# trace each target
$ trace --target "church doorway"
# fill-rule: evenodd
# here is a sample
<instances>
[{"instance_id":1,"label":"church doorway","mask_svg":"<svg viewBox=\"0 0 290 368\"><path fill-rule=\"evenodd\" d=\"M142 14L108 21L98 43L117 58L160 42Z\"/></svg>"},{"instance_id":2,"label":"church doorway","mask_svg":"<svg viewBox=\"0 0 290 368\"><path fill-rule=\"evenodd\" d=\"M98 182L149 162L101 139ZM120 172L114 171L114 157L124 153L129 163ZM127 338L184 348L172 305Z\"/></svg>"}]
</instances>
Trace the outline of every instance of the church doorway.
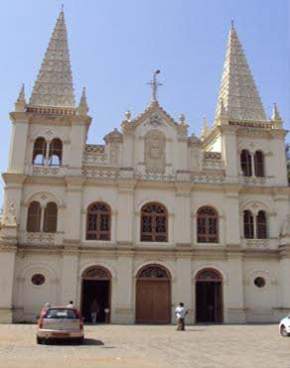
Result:
<instances>
[{"instance_id":1,"label":"church doorway","mask_svg":"<svg viewBox=\"0 0 290 368\"><path fill-rule=\"evenodd\" d=\"M93 322L92 312L96 312L96 323L110 323L111 303L111 276L110 272L106 269L102 267L98 266L93 266L84 271L82 278L82 307L81 309L85 322Z\"/></svg>"},{"instance_id":2,"label":"church doorway","mask_svg":"<svg viewBox=\"0 0 290 368\"><path fill-rule=\"evenodd\" d=\"M168 324L171 320L171 287L170 274L164 267L157 265L149 265L142 268L137 275L136 288L136 323L153 324Z\"/></svg>"},{"instance_id":3,"label":"church doorway","mask_svg":"<svg viewBox=\"0 0 290 368\"><path fill-rule=\"evenodd\" d=\"M196 277L196 323L219 323L223 322L223 307L222 284L222 278L221 274L217 271L212 269L204 269L199 272Z\"/></svg>"}]
</instances>

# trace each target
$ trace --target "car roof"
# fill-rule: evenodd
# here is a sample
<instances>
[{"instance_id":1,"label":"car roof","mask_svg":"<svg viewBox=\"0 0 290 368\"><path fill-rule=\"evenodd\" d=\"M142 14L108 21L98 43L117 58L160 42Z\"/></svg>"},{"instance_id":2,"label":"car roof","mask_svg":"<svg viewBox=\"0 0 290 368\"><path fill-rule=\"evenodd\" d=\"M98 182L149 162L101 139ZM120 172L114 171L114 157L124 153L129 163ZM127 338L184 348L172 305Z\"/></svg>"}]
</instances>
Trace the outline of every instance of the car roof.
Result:
<instances>
[{"instance_id":1,"label":"car roof","mask_svg":"<svg viewBox=\"0 0 290 368\"><path fill-rule=\"evenodd\" d=\"M77 311L78 309L74 307L60 306L51 306L47 308L47 310L52 309L67 309Z\"/></svg>"}]
</instances>

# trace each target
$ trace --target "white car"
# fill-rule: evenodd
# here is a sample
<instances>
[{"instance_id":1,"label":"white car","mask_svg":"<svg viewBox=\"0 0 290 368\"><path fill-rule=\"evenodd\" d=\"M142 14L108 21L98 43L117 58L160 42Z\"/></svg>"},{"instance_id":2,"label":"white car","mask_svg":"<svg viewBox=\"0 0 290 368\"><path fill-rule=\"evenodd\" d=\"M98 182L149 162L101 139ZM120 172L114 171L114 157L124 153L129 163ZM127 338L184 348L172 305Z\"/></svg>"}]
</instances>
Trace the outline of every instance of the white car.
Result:
<instances>
[{"instance_id":1,"label":"white car","mask_svg":"<svg viewBox=\"0 0 290 368\"><path fill-rule=\"evenodd\" d=\"M284 337L289 336L290 336L290 315L288 315L288 316L282 319L279 325L279 329L280 335Z\"/></svg>"},{"instance_id":2,"label":"white car","mask_svg":"<svg viewBox=\"0 0 290 368\"><path fill-rule=\"evenodd\" d=\"M49 340L56 339L54 340L67 339L72 340L80 344L82 344L84 340L83 320L79 312L76 308L60 307L51 307L46 310L42 311L40 317L38 321L37 338L37 343L40 344L49 342Z\"/></svg>"}]
</instances>

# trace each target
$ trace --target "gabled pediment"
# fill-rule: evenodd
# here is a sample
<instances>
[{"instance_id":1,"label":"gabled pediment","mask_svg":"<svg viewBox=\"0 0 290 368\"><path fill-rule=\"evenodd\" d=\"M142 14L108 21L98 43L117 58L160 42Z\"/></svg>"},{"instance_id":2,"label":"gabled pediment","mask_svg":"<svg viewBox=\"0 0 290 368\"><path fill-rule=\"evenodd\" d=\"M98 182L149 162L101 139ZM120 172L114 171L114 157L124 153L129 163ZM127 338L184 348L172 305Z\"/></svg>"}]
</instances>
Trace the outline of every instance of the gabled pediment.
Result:
<instances>
[{"instance_id":1,"label":"gabled pediment","mask_svg":"<svg viewBox=\"0 0 290 368\"><path fill-rule=\"evenodd\" d=\"M152 127L158 127L158 126L163 124L167 124L175 129L177 129L178 124L175 121L160 105L157 101L153 101L145 110L143 113L139 114L136 118L132 120L132 122L136 128L144 123L152 125Z\"/></svg>"}]
</instances>

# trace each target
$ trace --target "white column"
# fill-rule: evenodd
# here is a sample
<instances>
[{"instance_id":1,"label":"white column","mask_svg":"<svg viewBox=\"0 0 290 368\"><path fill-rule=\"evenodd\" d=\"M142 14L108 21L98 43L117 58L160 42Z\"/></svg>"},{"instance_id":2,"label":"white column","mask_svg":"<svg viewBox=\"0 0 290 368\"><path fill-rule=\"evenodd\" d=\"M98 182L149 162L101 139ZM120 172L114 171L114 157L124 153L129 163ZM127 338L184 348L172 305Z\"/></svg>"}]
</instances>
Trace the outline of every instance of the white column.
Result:
<instances>
[{"instance_id":1,"label":"white column","mask_svg":"<svg viewBox=\"0 0 290 368\"><path fill-rule=\"evenodd\" d=\"M117 228L117 234L116 239L118 244L132 243L133 239L133 216L134 212L133 201L134 191L131 185L126 185L119 186L117 204L117 218L116 222Z\"/></svg>"},{"instance_id":2,"label":"white column","mask_svg":"<svg viewBox=\"0 0 290 368\"><path fill-rule=\"evenodd\" d=\"M183 191L181 188L177 189L176 198L175 215L175 219L174 223L175 227L174 232L175 236L174 243L181 245L186 245L191 246L191 232L192 228L191 207L191 193L188 191Z\"/></svg>"},{"instance_id":3,"label":"white column","mask_svg":"<svg viewBox=\"0 0 290 368\"><path fill-rule=\"evenodd\" d=\"M172 300L175 305L173 305L172 318L172 322L174 322L175 314L174 316L174 311L176 307L179 302L183 302L185 304L185 308L188 310L188 314L186 318L186 323L194 323L194 311L192 291L193 291L192 278L191 259L187 257L178 257L176 263L176 284L175 286L176 294Z\"/></svg>"},{"instance_id":4,"label":"white column","mask_svg":"<svg viewBox=\"0 0 290 368\"><path fill-rule=\"evenodd\" d=\"M25 167L26 152L28 135L28 118L25 113L15 112L11 114L13 121L12 131L10 143L9 165L8 172L19 173L24 173ZM31 157L29 160L33 159Z\"/></svg>"},{"instance_id":5,"label":"white column","mask_svg":"<svg viewBox=\"0 0 290 368\"><path fill-rule=\"evenodd\" d=\"M242 254L238 252L229 252L228 255L227 268L228 272L227 274L227 278L224 283L223 287L224 297L224 321L227 323L245 323L244 297L243 267L243 261Z\"/></svg>"},{"instance_id":6,"label":"white column","mask_svg":"<svg viewBox=\"0 0 290 368\"><path fill-rule=\"evenodd\" d=\"M112 288L112 323L134 323L135 319L135 299L134 286L133 265L133 261L131 256L124 255L118 257L117 270L117 276L115 284Z\"/></svg>"},{"instance_id":7,"label":"white column","mask_svg":"<svg viewBox=\"0 0 290 368\"><path fill-rule=\"evenodd\" d=\"M238 161L237 152L237 141L235 129L232 127L227 126L223 126L222 139L222 155L223 159L225 162L226 176L233 179L237 177L239 172L238 173L238 169L240 166Z\"/></svg>"},{"instance_id":8,"label":"white column","mask_svg":"<svg viewBox=\"0 0 290 368\"><path fill-rule=\"evenodd\" d=\"M66 306L71 300L79 307L81 306L77 304L81 303L80 302L77 297L77 292L78 272L78 256L76 252L65 250L62 257L62 268L61 291L61 303Z\"/></svg>"},{"instance_id":9,"label":"white column","mask_svg":"<svg viewBox=\"0 0 290 368\"><path fill-rule=\"evenodd\" d=\"M290 238L285 238L285 245L283 245L281 253L280 265L279 270L279 280L278 285L280 285L280 296L281 316L285 315L290 313L290 290L289 286L290 274Z\"/></svg>"},{"instance_id":10,"label":"white column","mask_svg":"<svg viewBox=\"0 0 290 368\"><path fill-rule=\"evenodd\" d=\"M0 303L0 323L12 323L13 319L13 315L12 308L13 307L12 300L14 280L15 257L16 251L16 247L7 245L2 247L0 243L0 288L1 292Z\"/></svg>"},{"instance_id":11,"label":"white column","mask_svg":"<svg viewBox=\"0 0 290 368\"><path fill-rule=\"evenodd\" d=\"M82 196L83 190L82 186L83 182L83 178L79 177L71 178L73 177L67 178L66 206L65 213L65 234L64 238L70 242L79 243L81 238L82 220L81 222Z\"/></svg>"},{"instance_id":12,"label":"white column","mask_svg":"<svg viewBox=\"0 0 290 368\"><path fill-rule=\"evenodd\" d=\"M226 215L226 232L225 241L228 246L240 246L241 239L240 230L240 218L239 201L239 197L238 193L233 192L229 193L226 193L225 203Z\"/></svg>"}]
</instances>

